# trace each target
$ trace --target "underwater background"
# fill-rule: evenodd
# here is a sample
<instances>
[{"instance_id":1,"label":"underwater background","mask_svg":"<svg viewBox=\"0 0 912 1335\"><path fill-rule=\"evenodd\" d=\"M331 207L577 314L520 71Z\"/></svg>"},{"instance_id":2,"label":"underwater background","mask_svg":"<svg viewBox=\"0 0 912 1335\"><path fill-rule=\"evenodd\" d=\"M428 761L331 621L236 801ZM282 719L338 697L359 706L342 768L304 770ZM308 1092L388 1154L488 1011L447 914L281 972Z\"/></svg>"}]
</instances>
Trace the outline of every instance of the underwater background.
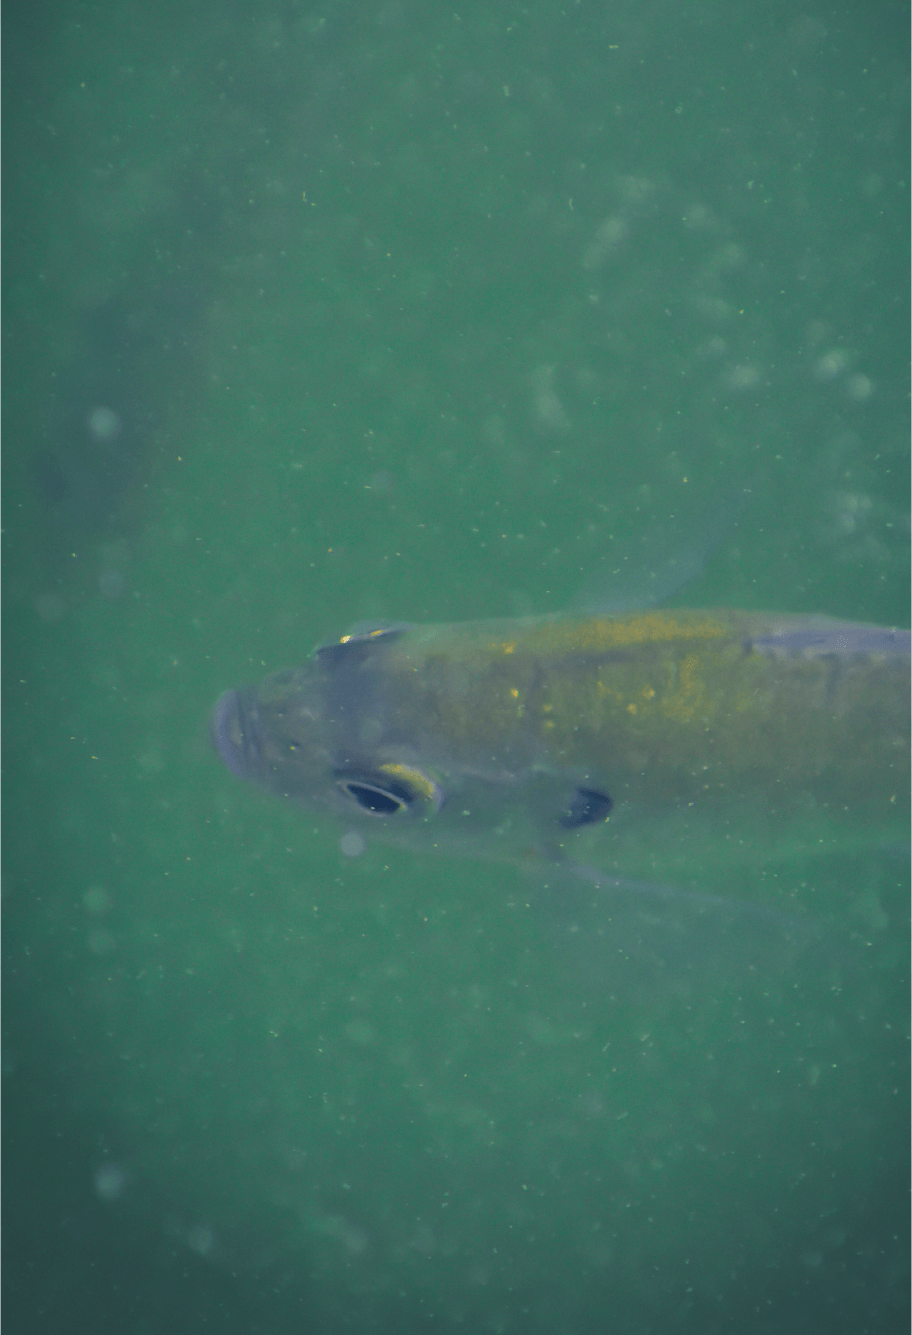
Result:
<instances>
[{"instance_id":1,"label":"underwater background","mask_svg":"<svg viewBox=\"0 0 912 1335\"><path fill-rule=\"evenodd\" d=\"M706 891L797 915L824 933L806 955L743 973L687 932L668 958L566 960L557 934L525 911L530 886L509 867L376 845L346 858L337 830L236 782L212 752L207 718L220 691L291 665L362 620L447 621L561 611L578 599L647 597L650 573L676 562L690 580L656 579L677 605L723 605L908 625L908 18L905 5L728 0L430 5L413 0L145 5L66 2L5 7L4 82L4 1317L14 1332L405 1332L905 1332L909 1327L908 851L853 844L759 866L707 861Z\"/></svg>"}]
</instances>

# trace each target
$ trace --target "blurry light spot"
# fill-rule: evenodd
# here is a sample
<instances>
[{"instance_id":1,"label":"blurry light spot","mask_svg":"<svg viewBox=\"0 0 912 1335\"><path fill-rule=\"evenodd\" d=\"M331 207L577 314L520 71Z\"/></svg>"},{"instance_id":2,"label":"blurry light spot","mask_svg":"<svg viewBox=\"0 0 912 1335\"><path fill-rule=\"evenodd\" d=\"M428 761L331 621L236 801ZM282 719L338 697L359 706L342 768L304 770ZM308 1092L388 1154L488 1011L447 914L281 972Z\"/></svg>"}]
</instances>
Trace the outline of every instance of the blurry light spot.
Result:
<instances>
[{"instance_id":1,"label":"blurry light spot","mask_svg":"<svg viewBox=\"0 0 912 1335\"><path fill-rule=\"evenodd\" d=\"M763 375L761 368L753 364L745 364L735 365L728 371L725 377L725 386L734 391L745 391L757 388L762 383Z\"/></svg>"},{"instance_id":2,"label":"blurry light spot","mask_svg":"<svg viewBox=\"0 0 912 1335\"><path fill-rule=\"evenodd\" d=\"M109 569L102 572L98 580L98 587L101 594L106 598L115 599L122 595L126 586L125 576L118 570Z\"/></svg>"},{"instance_id":3,"label":"blurry light spot","mask_svg":"<svg viewBox=\"0 0 912 1335\"><path fill-rule=\"evenodd\" d=\"M137 762L141 769L149 773L160 773L164 768L164 760L160 743L156 740L150 740L143 749L137 755Z\"/></svg>"},{"instance_id":4,"label":"blurry light spot","mask_svg":"<svg viewBox=\"0 0 912 1335\"><path fill-rule=\"evenodd\" d=\"M367 489L381 496L385 496L391 493L394 487L394 476L387 470L379 470L371 475L366 485Z\"/></svg>"},{"instance_id":5,"label":"blurry light spot","mask_svg":"<svg viewBox=\"0 0 912 1335\"><path fill-rule=\"evenodd\" d=\"M701 317L716 323L722 323L730 319L734 313L734 308L730 302L720 297L704 292L697 292L692 299L694 308Z\"/></svg>"},{"instance_id":6,"label":"blurry light spot","mask_svg":"<svg viewBox=\"0 0 912 1335\"><path fill-rule=\"evenodd\" d=\"M358 1227L340 1215L316 1217L313 1221L316 1231L340 1243L351 1255L360 1255L367 1249L368 1243L367 1235Z\"/></svg>"},{"instance_id":7,"label":"blurry light spot","mask_svg":"<svg viewBox=\"0 0 912 1335\"><path fill-rule=\"evenodd\" d=\"M91 411L88 420L88 428L93 439L100 444L112 444L120 434L122 425L119 415L112 409L105 407L98 407Z\"/></svg>"},{"instance_id":8,"label":"blurry light spot","mask_svg":"<svg viewBox=\"0 0 912 1335\"><path fill-rule=\"evenodd\" d=\"M628 222L622 217L614 216L603 221L597 229L594 238L584 252L582 258L582 264L585 269L591 270L602 266L612 253L628 235L630 230Z\"/></svg>"},{"instance_id":9,"label":"blurry light spot","mask_svg":"<svg viewBox=\"0 0 912 1335\"><path fill-rule=\"evenodd\" d=\"M46 622L52 622L62 618L66 610L64 601L58 596L53 594L44 594L35 599L35 608L40 618Z\"/></svg>"},{"instance_id":10,"label":"blurry light spot","mask_svg":"<svg viewBox=\"0 0 912 1335\"><path fill-rule=\"evenodd\" d=\"M127 1178L123 1169L114 1163L105 1163L98 1168L95 1174L94 1184L97 1193L103 1200L112 1201L120 1197L127 1183Z\"/></svg>"},{"instance_id":11,"label":"blurry light spot","mask_svg":"<svg viewBox=\"0 0 912 1335\"><path fill-rule=\"evenodd\" d=\"M551 366L540 366L533 371L531 378L533 398L534 421L544 429L559 434L567 432L570 428L570 421L555 388L555 368Z\"/></svg>"},{"instance_id":12,"label":"blurry light spot","mask_svg":"<svg viewBox=\"0 0 912 1335\"><path fill-rule=\"evenodd\" d=\"M691 230L717 230L718 224L710 209L705 205L698 202L688 208L682 219L684 226Z\"/></svg>"},{"instance_id":13,"label":"blurry light spot","mask_svg":"<svg viewBox=\"0 0 912 1335\"><path fill-rule=\"evenodd\" d=\"M719 335L715 335L706 340L698 346L696 352L697 356L706 359L717 359L725 354L728 350L728 344L726 340Z\"/></svg>"},{"instance_id":14,"label":"blurry light spot","mask_svg":"<svg viewBox=\"0 0 912 1335\"><path fill-rule=\"evenodd\" d=\"M86 890L83 896L83 902L87 912L94 915L104 914L110 907L110 896L105 888L99 885L93 885Z\"/></svg>"},{"instance_id":15,"label":"blurry light spot","mask_svg":"<svg viewBox=\"0 0 912 1335\"><path fill-rule=\"evenodd\" d=\"M366 848L366 842L364 837L357 831L351 831L342 836L339 846L342 853L348 857L357 857L363 854Z\"/></svg>"},{"instance_id":16,"label":"blurry light spot","mask_svg":"<svg viewBox=\"0 0 912 1335\"><path fill-rule=\"evenodd\" d=\"M189 1247L201 1256L205 1256L211 1252L215 1244L215 1235L211 1228L203 1224L197 1224L189 1229L186 1236L186 1240Z\"/></svg>"},{"instance_id":17,"label":"blurry light spot","mask_svg":"<svg viewBox=\"0 0 912 1335\"><path fill-rule=\"evenodd\" d=\"M847 367L849 360L848 354L842 349L832 349L817 359L814 368L814 373L817 379L823 381L831 381L837 378Z\"/></svg>"},{"instance_id":18,"label":"blurry light spot","mask_svg":"<svg viewBox=\"0 0 912 1335\"><path fill-rule=\"evenodd\" d=\"M869 377L861 373L857 373L848 378L847 389L850 398L858 402L866 400L873 394L874 388L873 383Z\"/></svg>"},{"instance_id":19,"label":"blurry light spot","mask_svg":"<svg viewBox=\"0 0 912 1335\"><path fill-rule=\"evenodd\" d=\"M827 499L826 508L829 516L828 535L834 538L844 538L853 535L865 524L873 508L873 500L864 493L839 492L832 495Z\"/></svg>"},{"instance_id":20,"label":"blurry light spot","mask_svg":"<svg viewBox=\"0 0 912 1335\"><path fill-rule=\"evenodd\" d=\"M728 242L717 252L713 255L709 263L710 272L715 273L734 270L742 266L745 260L745 250L735 242Z\"/></svg>"}]
</instances>

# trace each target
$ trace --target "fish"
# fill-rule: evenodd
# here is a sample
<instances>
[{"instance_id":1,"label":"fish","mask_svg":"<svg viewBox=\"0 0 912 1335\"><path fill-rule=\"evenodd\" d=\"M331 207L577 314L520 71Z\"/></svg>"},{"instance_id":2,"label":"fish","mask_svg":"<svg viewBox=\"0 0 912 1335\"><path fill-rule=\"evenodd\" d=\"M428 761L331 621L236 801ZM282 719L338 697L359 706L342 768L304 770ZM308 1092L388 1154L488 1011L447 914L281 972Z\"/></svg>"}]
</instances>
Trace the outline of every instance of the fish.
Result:
<instances>
[{"instance_id":1,"label":"fish","mask_svg":"<svg viewBox=\"0 0 912 1335\"><path fill-rule=\"evenodd\" d=\"M339 818L353 831L421 848L547 867L571 866L585 883L687 884L696 895L708 860L761 862L807 850L864 847L907 837L909 796L909 631L827 618L721 610L652 609L613 615L559 616L455 624L363 626L316 650L302 665L221 695L212 713L211 731L217 754L234 775L317 814Z\"/></svg>"}]
</instances>

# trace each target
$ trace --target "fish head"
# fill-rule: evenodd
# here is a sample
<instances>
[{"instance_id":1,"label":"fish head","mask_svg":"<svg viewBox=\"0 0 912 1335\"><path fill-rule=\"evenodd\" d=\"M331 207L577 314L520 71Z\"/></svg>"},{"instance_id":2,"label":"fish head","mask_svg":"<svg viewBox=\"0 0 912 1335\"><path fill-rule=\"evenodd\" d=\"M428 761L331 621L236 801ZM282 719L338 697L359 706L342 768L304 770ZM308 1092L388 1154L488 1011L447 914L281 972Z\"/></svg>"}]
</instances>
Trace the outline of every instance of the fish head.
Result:
<instances>
[{"instance_id":1,"label":"fish head","mask_svg":"<svg viewBox=\"0 0 912 1335\"><path fill-rule=\"evenodd\" d=\"M481 733L433 726L432 711L414 706L401 653L395 661L390 652L400 630L385 628L322 647L299 668L269 676L256 685L227 691L216 703L211 722L212 740L224 764L235 776L292 801L314 814L331 816L368 835L411 846L510 858L569 847L578 832L605 821L614 805L598 775L555 766L528 744L518 745L511 754L487 755Z\"/></svg>"}]
</instances>

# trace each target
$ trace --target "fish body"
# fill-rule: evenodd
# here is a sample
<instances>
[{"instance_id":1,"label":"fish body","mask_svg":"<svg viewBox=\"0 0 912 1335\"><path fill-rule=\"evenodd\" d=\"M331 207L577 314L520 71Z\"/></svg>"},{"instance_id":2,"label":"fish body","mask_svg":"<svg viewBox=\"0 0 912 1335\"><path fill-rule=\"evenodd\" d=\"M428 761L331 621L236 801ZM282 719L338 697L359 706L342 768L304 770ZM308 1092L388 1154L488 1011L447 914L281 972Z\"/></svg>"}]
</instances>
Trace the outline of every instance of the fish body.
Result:
<instances>
[{"instance_id":1,"label":"fish body","mask_svg":"<svg viewBox=\"0 0 912 1335\"><path fill-rule=\"evenodd\" d=\"M623 875L629 846L677 843L684 857L699 836L756 850L835 837L888 838L905 823L909 792L909 633L855 623L731 611L654 610L633 614L367 629L317 650L302 666L222 696L213 715L213 737L222 759L234 773L278 794L405 842L504 856L584 857Z\"/></svg>"}]
</instances>

